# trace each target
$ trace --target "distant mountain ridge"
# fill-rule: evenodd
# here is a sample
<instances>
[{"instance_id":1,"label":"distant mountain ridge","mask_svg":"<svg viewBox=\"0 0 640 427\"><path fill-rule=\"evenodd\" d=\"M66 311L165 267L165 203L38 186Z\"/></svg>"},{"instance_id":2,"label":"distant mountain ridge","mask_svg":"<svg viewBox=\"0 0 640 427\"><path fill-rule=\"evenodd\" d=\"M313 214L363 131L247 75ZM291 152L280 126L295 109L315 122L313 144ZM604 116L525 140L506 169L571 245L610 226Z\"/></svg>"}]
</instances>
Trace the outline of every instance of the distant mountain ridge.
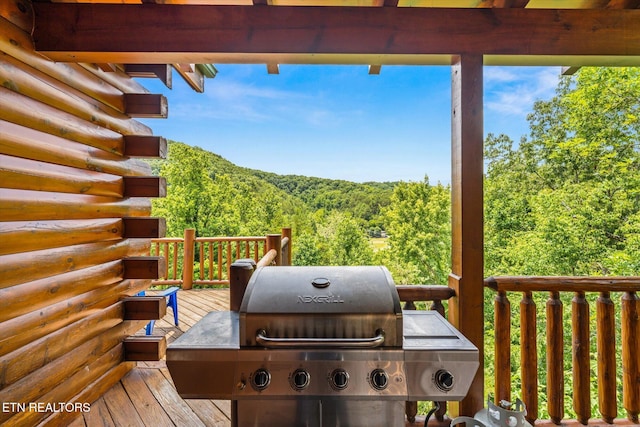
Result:
<instances>
[{"instance_id":1,"label":"distant mountain ridge","mask_svg":"<svg viewBox=\"0 0 640 427\"><path fill-rule=\"evenodd\" d=\"M209 173L213 178L220 173L229 176L233 181L242 182L249 185L256 191L265 191L267 187L282 193L284 199L292 198L302 202L312 213L321 209L326 211L337 210L350 213L356 218L361 219L366 226L375 228L376 218L382 208L390 203L390 197L397 182L373 182L359 183L347 181L298 175L283 175L239 166L217 154L199 147L192 147L206 157L209 165ZM162 160L158 161L150 161L155 174L158 174ZM169 140L169 144L182 144L182 143Z\"/></svg>"}]
</instances>

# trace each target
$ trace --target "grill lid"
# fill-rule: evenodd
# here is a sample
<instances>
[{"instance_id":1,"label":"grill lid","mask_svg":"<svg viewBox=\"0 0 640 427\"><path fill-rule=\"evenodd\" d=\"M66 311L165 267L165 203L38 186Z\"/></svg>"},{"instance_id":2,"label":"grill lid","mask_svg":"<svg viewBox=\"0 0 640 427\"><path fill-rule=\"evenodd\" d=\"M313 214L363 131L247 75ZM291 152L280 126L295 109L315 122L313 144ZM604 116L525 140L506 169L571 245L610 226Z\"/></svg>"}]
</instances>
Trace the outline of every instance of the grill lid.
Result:
<instances>
[{"instance_id":1,"label":"grill lid","mask_svg":"<svg viewBox=\"0 0 640 427\"><path fill-rule=\"evenodd\" d=\"M259 268L253 273L244 296L240 310L240 341L242 346L276 346L347 347L402 346L402 312L398 294L387 268L380 266L336 267L287 267Z\"/></svg>"}]
</instances>

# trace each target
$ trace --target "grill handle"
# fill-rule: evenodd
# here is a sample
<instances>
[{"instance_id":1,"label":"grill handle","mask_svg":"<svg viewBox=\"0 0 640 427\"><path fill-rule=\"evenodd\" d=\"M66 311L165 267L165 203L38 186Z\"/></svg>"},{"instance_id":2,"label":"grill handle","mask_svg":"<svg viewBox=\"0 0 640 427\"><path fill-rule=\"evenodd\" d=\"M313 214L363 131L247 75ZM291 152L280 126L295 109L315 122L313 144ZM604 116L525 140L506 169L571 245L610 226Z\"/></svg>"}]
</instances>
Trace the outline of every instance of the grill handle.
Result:
<instances>
[{"instance_id":1,"label":"grill handle","mask_svg":"<svg viewBox=\"0 0 640 427\"><path fill-rule=\"evenodd\" d=\"M273 338L266 336L266 331L263 328L256 333L256 342L263 347L272 348L335 348L339 347L346 348L374 348L383 344L385 340L384 331L380 329L376 331L376 336L369 338Z\"/></svg>"}]
</instances>

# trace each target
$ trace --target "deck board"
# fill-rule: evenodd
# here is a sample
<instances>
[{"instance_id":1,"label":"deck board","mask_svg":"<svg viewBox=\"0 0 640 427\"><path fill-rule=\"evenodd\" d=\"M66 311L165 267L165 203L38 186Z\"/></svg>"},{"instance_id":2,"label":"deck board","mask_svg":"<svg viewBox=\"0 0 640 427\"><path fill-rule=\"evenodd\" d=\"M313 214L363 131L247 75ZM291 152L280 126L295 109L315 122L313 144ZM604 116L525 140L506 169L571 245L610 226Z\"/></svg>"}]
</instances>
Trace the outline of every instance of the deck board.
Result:
<instances>
[{"instance_id":1,"label":"deck board","mask_svg":"<svg viewBox=\"0 0 640 427\"><path fill-rule=\"evenodd\" d=\"M91 410L78 416L70 425L76 427L107 427L136 426L171 427L176 426L201 427L230 427L230 401L220 401L200 399L183 400L177 393L167 369L165 360L154 362L138 362L137 366L101 397L91 404ZM229 305L229 289L198 289L178 292L179 326L174 326L173 311L168 307L166 317L155 322L153 335L166 335L168 344L174 341L210 311L228 309ZM143 335L145 332L143 328L137 333Z\"/></svg>"}]
</instances>

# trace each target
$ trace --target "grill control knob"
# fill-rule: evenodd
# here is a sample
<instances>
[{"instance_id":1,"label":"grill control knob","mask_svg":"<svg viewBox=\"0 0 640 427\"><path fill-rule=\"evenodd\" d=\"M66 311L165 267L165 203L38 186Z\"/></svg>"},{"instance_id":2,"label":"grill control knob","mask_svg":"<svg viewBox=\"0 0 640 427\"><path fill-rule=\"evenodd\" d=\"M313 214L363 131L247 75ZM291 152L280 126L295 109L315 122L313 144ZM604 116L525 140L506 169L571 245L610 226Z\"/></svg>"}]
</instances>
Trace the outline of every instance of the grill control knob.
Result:
<instances>
[{"instance_id":1,"label":"grill control knob","mask_svg":"<svg viewBox=\"0 0 640 427\"><path fill-rule=\"evenodd\" d=\"M310 382L310 374L306 370L302 369L298 369L293 372L290 378L290 382L293 389L298 391L307 388Z\"/></svg>"},{"instance_id":2,"label":"grill control knob","mask_svg":"<svg viewBox=\"0 0 640 427\"><path fill-rule=\"evenodd\" d=\"M436 372L434 376L434 382L437 388L444 392L448 392L452 390L454 385L454 378L453 374L449 371L444 369L441 369Z\"/></svg>"},{"instance_id":3,"label":"grill control knob","mask_svg":"<svg viewBox=\"0 0 640 427\"><path fill-rule=\"evenodd\" d=\"M342 369L335 369L330 376L330 384L334 390L343 390L347 388L349 380L349 375L346 370Z\"/></svg>"},{"instance_id":4,"label":"grill control knob","mask_svg":"<svg viewBox=\"0 0 640 427\"><path fill-rule=\"evenodd\" d=\"M269 372L265 369L260 369L256 370L253 374L251 378L251 383L253 388L257 391L261 391L267 388L270 384L271 376Z\"/></svg>"},{"instance_id":5,"label":"grill control knob","mask_svg":"<svg viewBox=\"0 0 640 427\"><path fill-rule=\"evenodd\" d=\"M379 368L372 371L370 376L371 380L371 384L373 388L380 391L386 389L388 385L388 374L382 369Z\"/></svg>"}]
</instances>

